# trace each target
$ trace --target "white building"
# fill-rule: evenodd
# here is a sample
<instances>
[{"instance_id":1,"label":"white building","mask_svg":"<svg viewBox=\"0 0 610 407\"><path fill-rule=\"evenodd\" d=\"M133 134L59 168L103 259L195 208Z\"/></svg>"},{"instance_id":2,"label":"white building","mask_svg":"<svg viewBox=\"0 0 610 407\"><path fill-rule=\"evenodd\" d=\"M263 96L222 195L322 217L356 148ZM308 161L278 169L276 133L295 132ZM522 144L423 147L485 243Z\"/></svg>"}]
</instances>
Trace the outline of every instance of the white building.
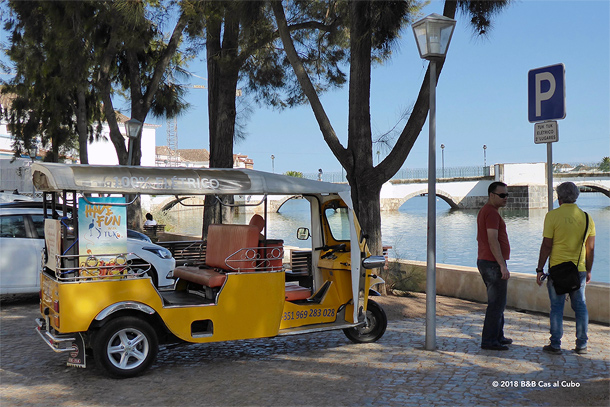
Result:
<instances>
[{"instance_id":1,"label":"white building","mask_svg":"<svg viewBox=\"0 0 610 407\"><path fill-rule=\"evenodd\" d=\"M194 167L209 167L209 152L205 149L180 149L172 156L167 146L156 147L156 130L161 126L144 123L142 130L141 149L142 153L141 166L171 166ZM32 190L30 167L32 158L26 153L19 159L13 161L14 155L12 146L14 139L10 133L5 120L0 120L0 156L2 173L0 177L0 190L11 191L16 190L28 193ZM118 165L119 161L113 144L110 139L110 128L105 122L102 127L101 137L88 144L88 156L89 164L96 165ZM233 154L234 168L253 168L253 160L242 154ZM128 147L128 140L124 124L129 118L123 114L117 113L119 128L124 137L126 148ZM0 95L0 109L10 109L11 103L14 98L10 95ZM63 158L63 162L72 163L80 163L79 154L75 151ZM43 159L47 152L46 147L39 144L35 159Z\"/></svg>"},{"instance_id":2,"label":"white building","mask_svg":"<svg viewBox=\"0 0 610 407\"><path fill-rule=\"evenodd\" d=\"M102 129L101 137L99 139L89 143L88 150L88 154L89 164L100 165L117 165L119 162L114 146L110 140L110 130L108 125L104 123ZM142 140L141 145L142 151L141 166L155 166L155 161L156 129L161 126L144 123L142 131ZM0 158L9 159L13 159L13 152L12 148L13 138L7 127L7 123L4 120L0 122ZM125 144L127 149L128 145L124 124L130 118L118 113L119 127L125 138ZM75 152L65 157L65 162L79 163L79 158L78 153ZM37 156L43 158L46 152L43 146L39 146Z\"/></svg>"}]
</instances>

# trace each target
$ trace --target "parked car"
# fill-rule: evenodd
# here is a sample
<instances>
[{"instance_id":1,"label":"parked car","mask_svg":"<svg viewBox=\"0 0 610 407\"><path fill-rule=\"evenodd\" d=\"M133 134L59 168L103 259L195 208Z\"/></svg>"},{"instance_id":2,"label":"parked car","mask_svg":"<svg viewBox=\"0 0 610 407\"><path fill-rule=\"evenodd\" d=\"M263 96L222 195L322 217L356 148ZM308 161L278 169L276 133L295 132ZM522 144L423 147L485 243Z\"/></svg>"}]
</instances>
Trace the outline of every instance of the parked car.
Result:
<instances>
[{"instance_id":1,"label":"parked car","mask_svg":"<svg viewBox=\"0 0 610 407\"><path fill-rule=\"evenodd\" d=\"M42 202L12 202L10 203L0 203L0 294L38 293L39 289L39 274L41 266L41 255L44 245L44 220ZM127 241L127 251L134 254L127 257L135 264L140 264L147 269L148 263L152 266L148 273L156 287L161 287L173 284L174 280L166 278L168 274L175 268L175 262L169 250L153 243L147 236L136 231L128 230Z\"/></svg>"}]
</instances>

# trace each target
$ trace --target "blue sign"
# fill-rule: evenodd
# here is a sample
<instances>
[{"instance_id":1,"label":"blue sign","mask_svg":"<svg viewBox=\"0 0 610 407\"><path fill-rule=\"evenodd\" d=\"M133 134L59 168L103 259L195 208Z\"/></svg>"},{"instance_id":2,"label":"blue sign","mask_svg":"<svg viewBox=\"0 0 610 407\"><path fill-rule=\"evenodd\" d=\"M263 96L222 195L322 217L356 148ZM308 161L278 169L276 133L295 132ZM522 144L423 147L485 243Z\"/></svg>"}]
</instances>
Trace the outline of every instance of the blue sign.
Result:
<instances>
[{"instance_id":1,"label":"blue sign","mask_svg":"<svg viewBox=\"0 0 610 407\"><path fill-rule=\"evenodd\" d=\"M549 66L535 69L528 71L528 120L533 123L551 120L564 119L566 115L565 102L565 68L563 64Z\"/></svg>"}]
</instances>

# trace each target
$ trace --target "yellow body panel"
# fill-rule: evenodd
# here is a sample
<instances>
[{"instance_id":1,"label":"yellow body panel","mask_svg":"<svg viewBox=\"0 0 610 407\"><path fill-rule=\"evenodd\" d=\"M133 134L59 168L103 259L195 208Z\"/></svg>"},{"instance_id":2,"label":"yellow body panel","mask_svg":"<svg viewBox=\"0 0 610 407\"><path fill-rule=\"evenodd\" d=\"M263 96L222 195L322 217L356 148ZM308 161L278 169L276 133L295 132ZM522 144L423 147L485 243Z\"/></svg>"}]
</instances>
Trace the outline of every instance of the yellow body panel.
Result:
<instances>
[{"instance_id":1,"label":"yellow body panel","mask_svg":"<svg viewBox=\"0 0 610 407\"><path fill-rule=\"evenodd\" d=\"M331 284L323 300L320 304L297 304L286 301L284 307L280 329L292 328L315 324L336 322L338 308L347 303L351 300L351 282L349 270L338 270L322 269L323 282L330 281ZM353 322L353 305L348 307L350 313L345 315L347 322Z\"/></svg>"},{"instance_id":2,"label":"yellow body panel","mask_svg":"<svg viewBox=\"0 0 610 407\"><path fill-rule=\"evenodd\" d=\"M277 272L261 273L230 273L218 296L217 304L178 306L164 306L160 295L152 285L149 279L138 279L73 282L58 282L43 273L41 281L43 290L42 307L49 307L51 325L61 333L85 332L99 313L109 306L122 302L138 303L151 307L157 312L170 331L178 337L189 342L209 342L274 336L278 333L284 300L284 273ZM192 337L191 332L192 322L210 320L213 328L210 335L203 337ZM54 301L59 301L59 314L55 313L53 306ZM59 317L59 326L55 323Z\"/></svg>"},{"instance_id":3,"label":"yellow body panel","mask_svg":"<svg viewBox=\"0 0 610 407\"><path fill-rule=\"evenodd\" d=\"M152 284L149 278L115 280L111 279L75 282L57 282L42 273L43 306L49 307L52 325L59 331L63 333L82 332L87 331L95 317L103 310L109 306L121 302L133 302L147 305L156 310L162 309L162 300ZM59 300L59 314L55 313L53 302ZM59 328L54 322L57 315L60 321Z\"/></svg>"},{"instance_id":4,"label":"yellow body panel","mask_svg":"<svg viewBox=\"0 0 610 407\"><path fill-rule=\"evenodd\" d=\"M170 330L181 339L191 342L213 342L240 339L268 337L277 335L284 301L284 273L274 272L270 273L250 273L228 274L225 284L218 296L218 303L201 306L176 306L164 308L158 312ZM213 324L213 335L208 337L196 338L191 337L191 325L193 321L210 319Z\"/></svg>"}]
</instances>

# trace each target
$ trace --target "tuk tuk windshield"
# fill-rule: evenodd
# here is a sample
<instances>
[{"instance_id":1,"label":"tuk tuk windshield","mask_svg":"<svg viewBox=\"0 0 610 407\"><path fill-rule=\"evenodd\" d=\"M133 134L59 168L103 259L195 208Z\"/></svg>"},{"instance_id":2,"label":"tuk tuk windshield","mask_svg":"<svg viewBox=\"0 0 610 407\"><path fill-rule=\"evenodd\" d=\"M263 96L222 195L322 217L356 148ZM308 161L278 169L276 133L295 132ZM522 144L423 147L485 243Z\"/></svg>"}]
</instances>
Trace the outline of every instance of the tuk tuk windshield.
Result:
<instances>
[{"instance_id":1,"label":"tuk tuk windshield","mask_svg":"<svg viewBox=\"0 0 610 407\"><path fill-rule=\"evenodd\" d=\"M350 225L348 215L348 209L345 207L340 207L338 208L326 208L324 213L326 218L328 222L329 228L333 238L336 241L350 241Z\"/></svg>"}]
</instances>

